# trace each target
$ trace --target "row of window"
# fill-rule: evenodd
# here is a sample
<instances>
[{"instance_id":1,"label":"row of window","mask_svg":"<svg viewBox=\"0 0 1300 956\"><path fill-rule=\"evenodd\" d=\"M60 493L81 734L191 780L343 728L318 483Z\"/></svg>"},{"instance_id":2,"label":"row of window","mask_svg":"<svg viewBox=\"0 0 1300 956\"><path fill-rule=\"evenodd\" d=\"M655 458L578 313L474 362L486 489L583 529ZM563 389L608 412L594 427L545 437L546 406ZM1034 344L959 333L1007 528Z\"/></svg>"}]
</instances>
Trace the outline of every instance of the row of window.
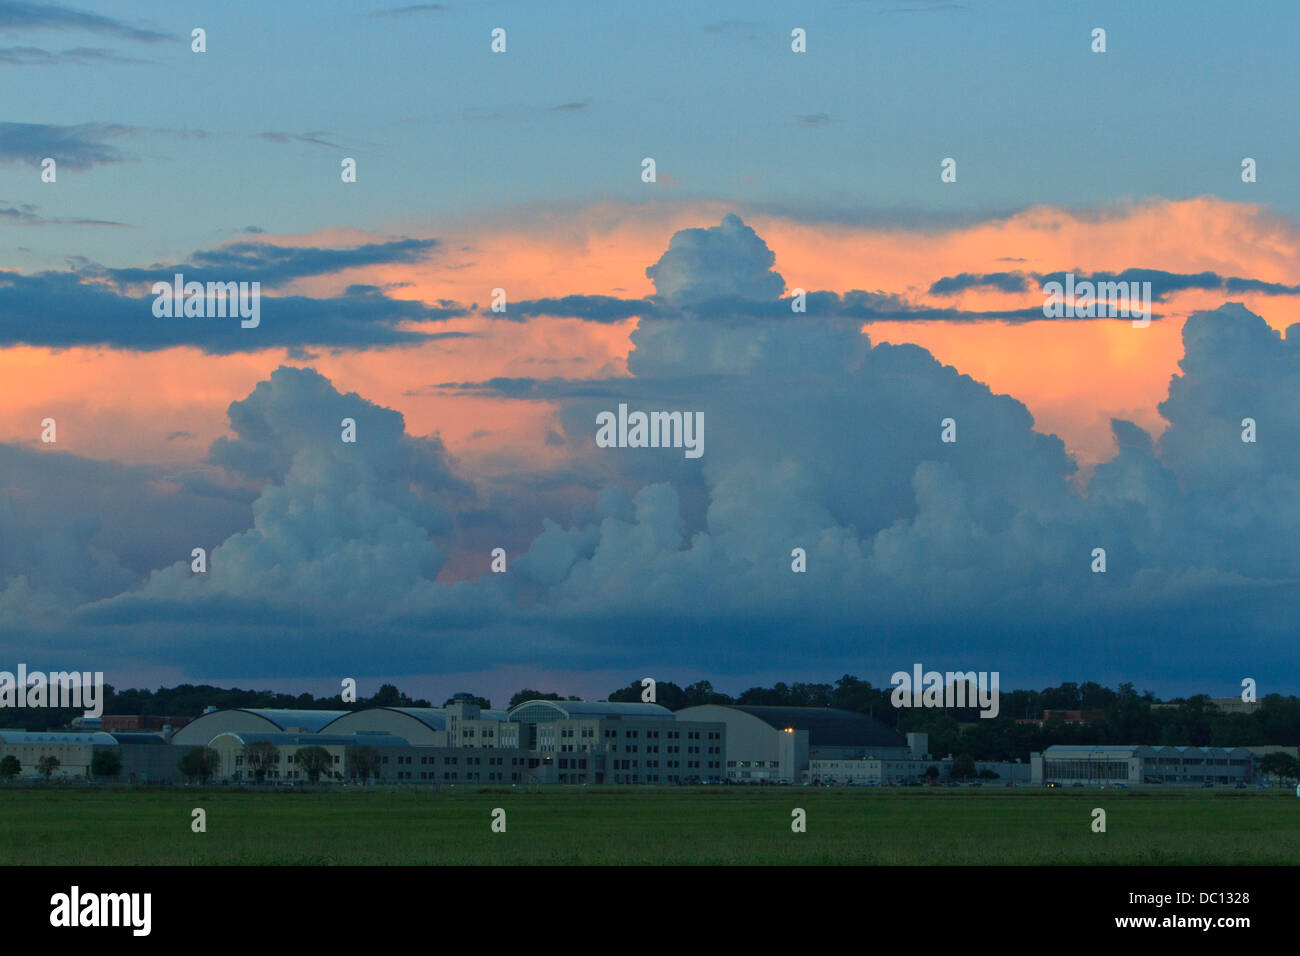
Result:
<instances>
[{"instance_id":1,"label":"row of window","mask_svg":"<svg viewBox=\"0 0 1300 956\"><path fill-rule=\"evenodd\" d=\"M461 775L454 772L444 771L442 775L442 780L456 782L483 782L479 772L471 772ZM487 782L505 782L505 772L488 772L487 777ZM418 779L428 781L436 781L438 777L437 771L421 771ZM412 771L399 771L396 775L396 779L403 780L415 779ZM509 775L512 782L518 782L520 776L518 772L514 772Z\"/></svg>"},{"instance_id":2,"label":"row of window","mask_svg":"<svg viewBox=\"0 0 1300 956\"><path fill-rule=\"evenodd\" d=\"M280 755L278 752L273 754L267 754L268 762L277 765L280 763ZM244 758L243 754L235 754L235 766L242 766L244 762ZM290 764L294 763L295 753L289 753L285 755L286 759L286 763ZM333 763L339 764L341 758L337 755L333 755Z\"/></svg>"}]
</instances>

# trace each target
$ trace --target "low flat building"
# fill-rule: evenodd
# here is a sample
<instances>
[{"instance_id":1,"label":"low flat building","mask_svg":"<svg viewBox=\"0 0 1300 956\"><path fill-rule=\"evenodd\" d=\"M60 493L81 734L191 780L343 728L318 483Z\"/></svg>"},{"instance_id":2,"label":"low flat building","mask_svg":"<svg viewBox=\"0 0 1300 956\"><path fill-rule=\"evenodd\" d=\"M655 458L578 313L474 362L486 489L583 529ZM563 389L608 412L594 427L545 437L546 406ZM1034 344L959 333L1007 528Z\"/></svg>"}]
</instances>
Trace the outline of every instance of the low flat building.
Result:
<instances>
[{"instance_id":1,"label":"low flat building","mask_svg":"<svg viewBox=\"0 0 1300 956\"><path fill-rule=\"evenodd\" d=\"M102 724L101 729L109 733L140 731L160 732L169 727L174 731L178 731L192 721L190 717L144 715L104 715L101 719Z\"/></svg>"},{"instance_id":2,"label":"low flat building","mask_svg":"<svg viewBox=\"0 0 1300 956\"><path fill-rule=\"evenodd\" d=\"M330 758L317 783L340 783L359 778L353 758L358 748L372 748L375 761L372 779L387 783L438 785L455 784L504 784L529 782L524 754L518 750L456 748L412 745L409 741L391 734L367 732L352 734L287 734L252 732L225 732L212 740L209 746L218 753L220 763L216 779L242 783L257 782L257 774L250 761L249 747L268 744L273 749L263 777L264 783L310 782L310 775L298 761L301 749L321 746Z\"/></svg>"},{"instance_id":3,"label":"low flat building","mask_svg":"<svg viewBox=\"0 0 1300 956\"><path fill-rule=\"evenodd\" d=\"M1210 698L1210 705L1222 713L1233 714L1253 714L1258 712L1261 703L1257 700L1246 701L1238 697L1229 697L1225 698Z\"/></svg>"},{"instance_id":4,"label":"low flat building","mask_svg":"<svg viewBox=\"0 0 1300 956\"><path fill-rule=\"evenodd\" d=\"M1043 727L1050 721L1058 720L1066 724L1086 726L1104 718L1106 711L1098 710L1044 710L1042 717L1038 718L1025 718L1017 719L1015 723Z\"/></svg>"},{"instance_id":5,"label":"low flat building","mask_svg":"<svg viewBox=\"0 0 1300 956\"><path fill-rule=\"evenodd\" d=\"M49 756L58 760L59 767L50 775L50 779L85 779L91 776L91 761L98 750L115 750L119 743L110 735L101 731L84 733L13 730L0 730L0 757L13 756L21 765L19 777L26 779L41 777L38 768L41 758Z\"/></svg>"},{"instance_id":6,"label":"low flat building","mask_svg":"<svg viewBox=\"0 0 1300 956\"><path fill-rule=\"evenodd\" d=\"M1121 783L1127 785L1232 785L1252 782L1256 775L1256 758L1247 748L1227 748L1180 746L1110 745L1054 745L1031 755L1031 782L1037 784L1075 785L1095 785Z\"/></svg>"},{"instance_id":7,"label":"low flat building","mask_svg":"<svg viewBox=\"0 0 1300 956\"><path fill-rule=\"evenodd\" d=\"M903 758L849 760L837 759L812 759L803 779L814 784L873 786L916 786L932 782L945 783L950 781L953 757L949 756L941 759L925 759ZM1030 785L1030 764L1005 761L975 761L976 777L970 781L992 786L1010 784L1020 786ZM981 772L996 774L992 777L978 777ZM938 775L930 776L927 772L933 767Z\"/></svg>"}]
</instances>

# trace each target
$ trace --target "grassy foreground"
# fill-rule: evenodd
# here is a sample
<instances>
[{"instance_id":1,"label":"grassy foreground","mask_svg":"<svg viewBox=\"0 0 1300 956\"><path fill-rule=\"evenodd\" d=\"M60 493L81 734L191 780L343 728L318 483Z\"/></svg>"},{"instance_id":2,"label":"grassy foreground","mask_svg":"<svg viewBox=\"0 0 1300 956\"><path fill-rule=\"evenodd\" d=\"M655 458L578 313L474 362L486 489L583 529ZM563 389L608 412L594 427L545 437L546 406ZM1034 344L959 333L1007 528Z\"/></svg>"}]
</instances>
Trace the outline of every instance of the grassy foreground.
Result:
<instances>
[{"instance_id":1,"label":"grassy foreground","mask_svg":"<svg viewBox=\"0 0 1300 956\"><path fill-rule=\"evenodd\" d=\"M244 792L221 788L100 789L99 788L0 789L0 864L9 865L233 864L237 865L432 864L960 864L1300 864L1300 800L1285 791L1102 791L743 788L476 789L434 793L392 792L382 788L336 792ZM507 813L507 833L491 832L491 811L499 806ZM791 832L792 811L796 806L807 811L807 833ZM191 832L191 809L206 810L207 833ZM1107 810L1107 833L1091 831L1094 807Z\"/></svg>"}]
</instances>

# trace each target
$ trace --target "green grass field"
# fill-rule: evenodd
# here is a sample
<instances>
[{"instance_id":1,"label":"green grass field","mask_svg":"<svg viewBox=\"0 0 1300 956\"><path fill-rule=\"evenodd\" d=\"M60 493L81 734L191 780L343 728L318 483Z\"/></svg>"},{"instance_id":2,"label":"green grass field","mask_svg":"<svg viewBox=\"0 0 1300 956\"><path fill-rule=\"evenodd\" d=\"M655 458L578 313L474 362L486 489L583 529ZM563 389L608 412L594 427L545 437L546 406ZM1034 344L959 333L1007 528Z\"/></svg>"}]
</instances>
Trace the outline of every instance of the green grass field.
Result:
<instances>
[{"instance_id":1,"label":"green grass field","mask_svg":"<svg viewBox=\"0 0 1300 956\"><path fill-rule=\"evenodd\" d=\"M785 788L465 790L435 793L391 792L383 788L334 792L244 792L221 788L110 789L104 788L0 789L0 863L78 865L191 864L280 865L379 864L955 864L1294 864L1300 862L1300 799L1286 791L1109 791L841 789ZM807 810L807 833L791 832L791 810L797 806ZM491 811L498 806L507 812L507 833L491 832ZM191 832L191 809L206 809L207 833ZM1093 807L1107 810L1107 833L1091 830Z\"/></svg>"}]
</instances>

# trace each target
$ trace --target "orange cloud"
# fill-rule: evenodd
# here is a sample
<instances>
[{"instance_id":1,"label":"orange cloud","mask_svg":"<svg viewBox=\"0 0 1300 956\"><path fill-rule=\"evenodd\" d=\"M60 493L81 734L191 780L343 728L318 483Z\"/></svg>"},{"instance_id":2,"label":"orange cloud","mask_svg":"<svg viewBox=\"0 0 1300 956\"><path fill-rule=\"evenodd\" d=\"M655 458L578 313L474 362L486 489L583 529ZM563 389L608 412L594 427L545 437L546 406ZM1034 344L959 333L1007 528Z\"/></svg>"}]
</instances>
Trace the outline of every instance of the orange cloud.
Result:
<instances>
[{"instance_id":1,"label":"orange cloud","mask_svg":"<svg viewBox=\"0 0 1300 956\"><path fill-rule=\"evenodd\" d=\"M538 319L524 323L473 317L417 326L432 331L462 330L473 336L399 349L321 352L310 360L290 359L284 349L216 357L186 348L147 353L94 349L0 349L0 401L9 412L0 423L0 440L31 442L47 415L59 420L60 450L119 460L183 464L198 461L213 438L225 432L225 409L280 364L312 364L340 388L401 411L414 434L440 434L468 469L505 470L556 461L560 453L544 442L555 411L544 403L510 402L440 390L439 383L503 377L576 378L624 374L634 320L604 325L568 319ZM768 214L743 217L770 244L788 287L845 292L854 288L902 293L917 304L971 310L1040 308L1042 291L1011 294L980 288L947 297L929 296L930 284L948 274L1014 271L1115 271L1135 267L1194 273L1208 271L1289 284L1300 274L1300 229L1256 206L1199 199L1140 203L1099 213L1036 207L1012 217L939 231L803 222ZM1127 417L1156 432L1163 426L1156 410L1181 355L1181 320L1191 312L1237 298L1280 330L1300 319L1300 303L1294 298L1187 291L1153 307L1170 318L1139 330L1124 321L997 323L888 322L864 327L873 341L916 342L947 364L1025 402L1042 430L1058 433L1086 464L1112 455L1109 418ZM641 297L654 292L645 272L680 228L716 225L731 207L713 202L591 206L570 210L533 210L444 224L424 231L443 240L426 262L361 268L296 282L290 291L326 297L355 282L388 287L395 297L488 305L493 288L505 288L509 302L577 294ZM375 241L373 236L345 229L267 241L321 245Z\"/></svg>"}]
</instances>

